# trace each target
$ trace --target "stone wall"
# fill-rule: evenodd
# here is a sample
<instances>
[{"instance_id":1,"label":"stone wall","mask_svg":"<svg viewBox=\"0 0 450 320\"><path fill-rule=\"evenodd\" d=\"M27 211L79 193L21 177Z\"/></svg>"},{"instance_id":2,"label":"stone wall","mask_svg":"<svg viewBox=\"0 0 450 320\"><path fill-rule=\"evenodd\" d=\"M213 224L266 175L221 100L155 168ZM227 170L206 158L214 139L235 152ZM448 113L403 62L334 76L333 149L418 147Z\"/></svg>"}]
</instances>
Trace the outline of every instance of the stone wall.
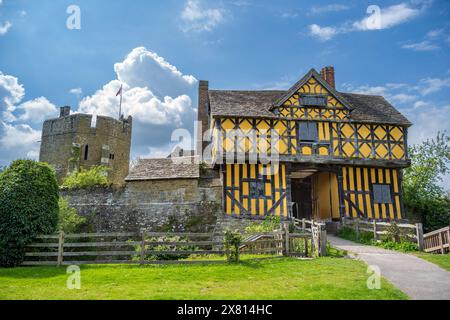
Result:
<instances>
[{"instance_id":1,"label":"stone wall","mask_svg":"<svg viewBox=\"0 0 450 320\"><path fill-rule=\"evenodd\" d=\"M154 231L176 231L209 232L214 231L217 218L222 215L222 191L220 179L214 178L207 179L183 179L136 181L129 182L122 188L101 188L70 190L61 191L61 195L67 199L70 206L75 207L80 215L86 217L88 222L85 231L100 232L123 231L134 231L144 228Z\"/></svg>"}]
</instances>

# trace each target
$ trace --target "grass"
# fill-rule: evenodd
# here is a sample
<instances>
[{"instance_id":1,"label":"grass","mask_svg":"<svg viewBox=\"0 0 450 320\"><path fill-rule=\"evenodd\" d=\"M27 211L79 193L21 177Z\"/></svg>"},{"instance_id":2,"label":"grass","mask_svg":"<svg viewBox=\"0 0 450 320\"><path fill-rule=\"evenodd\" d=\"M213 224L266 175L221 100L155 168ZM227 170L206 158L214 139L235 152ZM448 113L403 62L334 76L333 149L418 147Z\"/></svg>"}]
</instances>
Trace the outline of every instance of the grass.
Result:
<instances>
[{"instance_id":1,"label":"grass","mask_svg":"<svg viewBox=\"0 0 450 320\"><path fill-rule=\"evenodd\" d=\"M448 271L450 271L450 253L444 254L435 254L420 252L414 254L417 256L423 259L435 264Z\"/></svg>"},{"instance_id":2,"label":"grass","mask_svg":"<svg viewBox=\"0 0 450 320\"><path fill-rule=\"evenodd\" d=\"M301 260L293 258L279 258L256 261L246 260L238 264L190 265L150 265L146 266L130 265L81 265L81 290L70 290L66 288L67 273L65 268L49 267L23 267L8 269L0 269L0 299L408 299L406 295L382 278L380 290L369 290L366 285L367 277L367 267L362 261L341 258L327 257L309 260Z\"/></svg>"}]
</instances>

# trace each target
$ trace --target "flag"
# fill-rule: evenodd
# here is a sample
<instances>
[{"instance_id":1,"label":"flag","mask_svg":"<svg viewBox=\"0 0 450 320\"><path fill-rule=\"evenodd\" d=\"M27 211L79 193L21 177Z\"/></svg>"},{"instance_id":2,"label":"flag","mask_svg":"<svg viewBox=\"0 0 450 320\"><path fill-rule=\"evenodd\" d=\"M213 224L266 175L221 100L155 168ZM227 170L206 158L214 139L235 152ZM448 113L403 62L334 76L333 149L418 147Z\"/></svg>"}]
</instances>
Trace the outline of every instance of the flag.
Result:
<instances>
[{"instance_id":1,"label":"flag","mask_svg":"<svg viewBox=\"0 0 450 320\"><path fill-rule=\"evenodd\" d=\"M122 95L122 86L123 86L122 84L119 90L116 94L117 97L119 94Z\"/></svg>"}]
</instances>

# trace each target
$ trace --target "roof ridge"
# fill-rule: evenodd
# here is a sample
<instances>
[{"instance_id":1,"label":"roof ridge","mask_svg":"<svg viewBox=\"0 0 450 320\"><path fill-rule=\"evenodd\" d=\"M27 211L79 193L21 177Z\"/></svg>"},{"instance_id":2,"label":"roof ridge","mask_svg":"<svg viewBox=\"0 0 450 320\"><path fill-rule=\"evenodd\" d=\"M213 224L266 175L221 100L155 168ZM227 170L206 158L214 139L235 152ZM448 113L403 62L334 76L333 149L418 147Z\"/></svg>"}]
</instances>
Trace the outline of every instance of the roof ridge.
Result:
<instances>
[{"instance_id":1,"label":"roof ridge","mask_svg":"<svg viewBox=\"0 0 450 320\"><path fill-rule=\"evenodd\" d=\"M350 94L357 95L366 96L377 97L386 98L382 95L368 94L363 93L347 92L340 92L339 90L339 93L344 94Z\"/></svg>"}]
</instances>

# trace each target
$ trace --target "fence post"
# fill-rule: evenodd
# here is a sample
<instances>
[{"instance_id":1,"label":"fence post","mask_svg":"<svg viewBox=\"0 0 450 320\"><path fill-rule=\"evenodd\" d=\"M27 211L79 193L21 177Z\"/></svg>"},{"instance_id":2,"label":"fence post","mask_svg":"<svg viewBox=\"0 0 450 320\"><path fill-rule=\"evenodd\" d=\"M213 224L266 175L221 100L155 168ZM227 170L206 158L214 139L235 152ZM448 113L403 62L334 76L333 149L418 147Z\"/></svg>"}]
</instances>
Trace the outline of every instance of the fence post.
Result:
<instances>
[{"instance_id":1,"label":"fence post","mask_svg":"<svg viewBox=\"0 0 450 320\"><path fill-rule=\"evenodd\" d=\"M359 238L359 218L356 218L355 222L355 226L356 236L358 240Z\"/></svg>"},{"instance_id":2,"label":"fence post","mask_svg":"<svg viewBox=\"0 0 450 320\"><path fill-rule=\"evenodd\" d=\"M141 265L144 263L145 253L145 249L146 235L146 231L144 228L142 231L141 243L140 258L140 263Z\"/></svg>"},{"instance_id":3,"label":"fence post","mask_svg":"<svg viewBox=\"0 0 450 320\"><path fill-rule=\"evenodd\" d=\"M424 244L423 231L423 227L422 223L416 223L416 231L417 243L419 251L424 251Z\"/></svg>"},{"instance_id":4,"label":"fence post","mask_svg":"<svg viewBox=\"0 0 450 320\"><path fill-rule=\"evenodd\" d=\"M302 218L302 232L305 233L306 231L306 223L305 218Z\"/></svg>"},{"instance_id":5,"label":"fence post","mask_svg":"<svg viewBox=\"0 0 450 320\"><path fill-rule=\"evenodd\" d=\"M326 256L327 235L327 233L325 228L320 228L319 239L319 252L320 256Z\"/></svg>"},{"instance_id":6,"label":"fence post","mask_svg":"<svg viewBox=\"0 0 450 320\"><path fill-rule=\"evenodd\" d=\"M444 244L443 238L444 234L443 232L439 232L438 235L439 239L439 243L441 254L444 254L445 253Z\"/></svg>"},{"instance_id":7,"label":"fence post","mask_svg":"<svg viewBox=\"0 0 450 320\"><path fill-rule=\"evenodd\" d=\"M377 224L375 218L373 221L373 236L375 241L379 240L378 239L377 230Z\"/></svg>"},{"instance_id":8,"label":"fence post","mask_svg":"<svg viewBox=\"0 0 450 320\"><path fill-rule=\"evenodd\" d=\"M62 231L59 232L58 243L58 250L57 265L58 267L62 265L63 260L64 244L64 232Z\"/></svg>"},{"instance_id":9,"label":"fence post","mask_svg":"<svg viewBox=\"0 0 450 320\"><path fill-rule=\"evenodd\" d=\"M285 255L288 256L289 254L290 249L289 246L290 246L289 239L289 229L288 225L285 224L284 227L285 246Z\"/></svg>"},{"instance_id":10,"label":"fence post","mask_svg":"<svg viewBox=\"0 0 450 320\"><path fill-rule=\"evenodd\" d=\"M305 257L308 257L308 238L306 237L305 236L304 241L305 253Z\"/></svg>"}]
</instances>

